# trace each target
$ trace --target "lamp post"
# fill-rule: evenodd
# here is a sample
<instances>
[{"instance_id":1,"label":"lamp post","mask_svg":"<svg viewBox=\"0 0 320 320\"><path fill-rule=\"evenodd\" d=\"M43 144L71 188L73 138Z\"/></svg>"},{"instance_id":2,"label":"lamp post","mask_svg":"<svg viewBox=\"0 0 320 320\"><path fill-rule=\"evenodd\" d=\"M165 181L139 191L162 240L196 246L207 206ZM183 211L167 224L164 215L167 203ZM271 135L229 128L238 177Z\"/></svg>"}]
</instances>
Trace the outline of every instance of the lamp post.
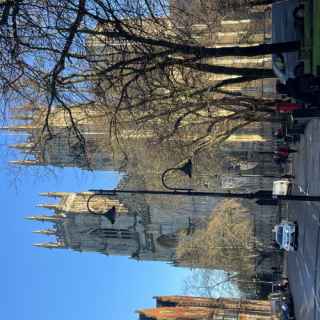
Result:
<instances>
[{"instance_id":1,"label":"lamp post","mask_svg":"<svg viewBox=\"0 0 320 320\"><path fill-rule=\"evenodd\" d=\"M275 178L282 179L280 178L289 179L294 178L294 176L289 174L281 175L273 175L269 174L265 175L266 174L244 174L240 173L239 177L246 177L265 178Z\"/></svg>"},{"instance_id":2,"label":"lamp post","mask_svg":"<svg viewBox=\"0 0 320 320\"><path fill-rule=\"evenodd\" d=\"M320 196L298 195L273 195L271 190L261 190L251 193L214 192L194 191L189 188L177 188L168 186L165 180L167 174L172 171L178 170L186 174L191 178L192 176L192 163L190 159L183 165L179 167L166 169L161 176L161 180L164 187L171 191L159 190L136 190L114 189L92 189L88 191L95 193L91 197L99 195L106 196L114 196L121 193L128 194L162 195L175 196L186 196L226 198L253 199L258 199L257 203L263 205L276 205L280 200L291 201L320 201ZM88 204L90 199L89 197Z\"/></svg>"},{"instance_id":3,"label":"lamp post","mask_svg":"<svg viewBox=\"0 0 320 320\"><path fill-rule=\"evenodd\" d=\"M275 197L272 195L272 191L264 190L260 190L256 192L252 193L242 193L220 192L212 192L190 191L181 191L178 189L172 191L154 190L139 190L105 189L90 189L89 191L94 193L95 195L110 196L114 196L121 193L132 194L158 195L179 196L189 196L206 197L229 198L257 199L270 200L283 200L306 201L320 201L320 196L291 195L280 195Z\"/></svg>"}]
</instances>

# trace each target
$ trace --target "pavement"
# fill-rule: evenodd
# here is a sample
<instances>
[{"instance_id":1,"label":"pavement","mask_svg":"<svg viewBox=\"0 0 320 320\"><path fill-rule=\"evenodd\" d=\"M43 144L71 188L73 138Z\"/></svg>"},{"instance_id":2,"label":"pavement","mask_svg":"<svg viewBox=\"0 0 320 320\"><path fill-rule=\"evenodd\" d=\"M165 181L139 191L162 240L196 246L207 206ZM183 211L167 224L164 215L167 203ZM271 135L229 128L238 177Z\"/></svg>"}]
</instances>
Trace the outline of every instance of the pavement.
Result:
<instances>
[{"instance_id":1,"label":"pavement","mask_svg":"<svg viewBox=\"0 0 320 320\"><path fill-rule=\"evenodd\" d=\"M316 202L292 202L288 203L288 218L298 222L298 251L288 253L287 268L289 282L293 298L296 317L297 320L320 320L320 203ZM304 134L301 138L299 145L292 147L299 151L294 157L292 165L292 170L295 177L294 193L299 194L320 195L320 119L314 119L309 122Z\"/></svg>"}]
</instances>

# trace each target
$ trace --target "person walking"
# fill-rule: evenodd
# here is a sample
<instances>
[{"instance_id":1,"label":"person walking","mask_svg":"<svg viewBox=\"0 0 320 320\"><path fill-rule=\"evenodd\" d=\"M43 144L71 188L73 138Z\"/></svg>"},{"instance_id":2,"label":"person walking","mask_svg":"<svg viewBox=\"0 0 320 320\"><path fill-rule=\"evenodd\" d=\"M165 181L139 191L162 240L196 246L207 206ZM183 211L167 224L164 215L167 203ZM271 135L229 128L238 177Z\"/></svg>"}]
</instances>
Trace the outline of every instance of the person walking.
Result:
<instances>
[{"instance_id":1,"label":"person walking","mask_svg":"<svg viewBox=\"0 0 320 320\"><path fill-rule=\"evenodd\" d=\"M302 102L318 105L320 104L320 77L316 77L311 74L305 74L295 78L289 78L284 85L281 81L277 81L276 85L276 89L279 94L283 94L293 98L299 101L304 101Z\"/></svg>"}]
</instances>

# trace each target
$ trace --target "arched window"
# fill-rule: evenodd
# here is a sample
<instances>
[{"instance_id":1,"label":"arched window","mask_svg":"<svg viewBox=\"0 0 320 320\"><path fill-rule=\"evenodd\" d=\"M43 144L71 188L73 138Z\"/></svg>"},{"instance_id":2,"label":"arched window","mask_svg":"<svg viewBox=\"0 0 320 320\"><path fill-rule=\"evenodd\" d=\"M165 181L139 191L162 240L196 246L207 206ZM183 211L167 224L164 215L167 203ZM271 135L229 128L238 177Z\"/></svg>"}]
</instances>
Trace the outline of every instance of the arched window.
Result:
<instances>
[{"instance_id":1,"label":"arched window","mask_svg":"<svg viewBox=\"0 0 320 320\"><path fill-rule=\"evenodd\" d=\"M177 246L178 240L176 233L171 233L169 234L164 234L158 237L157 239L157 243L162 246L168 248L173 248Z\"/></svg>"}]
</instances>

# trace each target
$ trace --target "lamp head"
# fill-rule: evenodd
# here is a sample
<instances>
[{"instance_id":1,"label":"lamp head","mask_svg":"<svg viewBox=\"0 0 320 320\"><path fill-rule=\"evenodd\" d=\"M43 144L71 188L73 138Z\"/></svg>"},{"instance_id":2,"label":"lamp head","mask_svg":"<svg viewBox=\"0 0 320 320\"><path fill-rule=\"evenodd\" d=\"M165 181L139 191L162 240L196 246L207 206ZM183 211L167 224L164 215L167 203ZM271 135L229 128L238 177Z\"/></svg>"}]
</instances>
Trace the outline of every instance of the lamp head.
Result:
<instances>
[{"instance_id":1,"label":"lamp head","mask_svg":"<svg viewBox=\"0 0 320 320\"><path fill-rule=\"evenodd\" d=\"M188 160L185 164L180 167L176 168L178 169L183 172L184 172L184 174L188 175L190 179L192 176L192 165L193 167L191 159L188 159Z\"/></svg>"},{"instance_id":2,"label":"lamp head","mask_svg":"<svg viewBox=\"0 0 320 320\"><path fill-rule=\"evenodd\" d=\"M112 224L114 224L116 219L116 209L114 205L113 207L104 213L103 216L107 218L110 222Z\"/></svg>"}]
</instances>

